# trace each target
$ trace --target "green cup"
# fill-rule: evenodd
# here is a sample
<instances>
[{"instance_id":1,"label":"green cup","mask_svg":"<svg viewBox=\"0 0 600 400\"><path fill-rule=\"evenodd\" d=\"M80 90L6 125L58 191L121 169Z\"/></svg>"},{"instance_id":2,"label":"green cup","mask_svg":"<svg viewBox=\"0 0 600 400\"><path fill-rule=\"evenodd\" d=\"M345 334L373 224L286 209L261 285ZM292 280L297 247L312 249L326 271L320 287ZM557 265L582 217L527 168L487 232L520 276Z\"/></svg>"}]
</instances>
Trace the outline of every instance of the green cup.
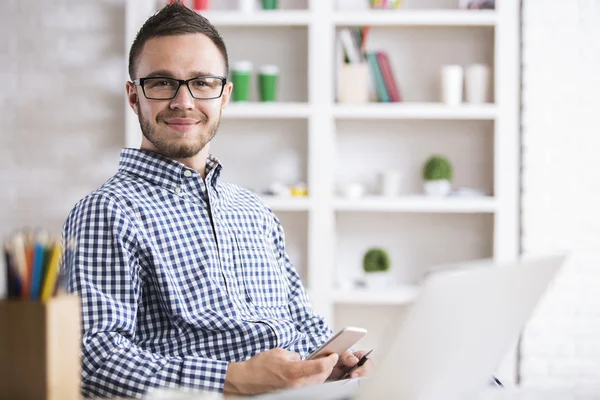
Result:
<instances>
[{"instance_id":1,"label":"green cup","mask_svg":"<svg viewBox=\"0 0 600 400\"><path fill-rule=\"evenodd\" d=\"M274 10L278 8L278 0L262 0L262 6L263 10Z\"/></svg>"},{"instance_id":2,"label":"green cup","mask_svg":"<svg viewBox=\"0 0 600 400\"><path fill-rule=\"evenodd\" d=\"M231 81L233 85L232 97L232 101L237 102L245 102L249 101L252 70L253 68L252 63L248 61L241 61L234 64L231 69Z\"/></svg>"},{"instance_id":3,"label":"green cup","mask_svg":"<svg viewBox=\"0 0 600 400\"><path fill-rule=\"evenodd\" d=\"M260 68L259 73L259 95L260 101L265 102L272 102L276 101L277 95L277 86L279 74L279 68L274 65L265 65Z\"/></svg>"}]
</instances>

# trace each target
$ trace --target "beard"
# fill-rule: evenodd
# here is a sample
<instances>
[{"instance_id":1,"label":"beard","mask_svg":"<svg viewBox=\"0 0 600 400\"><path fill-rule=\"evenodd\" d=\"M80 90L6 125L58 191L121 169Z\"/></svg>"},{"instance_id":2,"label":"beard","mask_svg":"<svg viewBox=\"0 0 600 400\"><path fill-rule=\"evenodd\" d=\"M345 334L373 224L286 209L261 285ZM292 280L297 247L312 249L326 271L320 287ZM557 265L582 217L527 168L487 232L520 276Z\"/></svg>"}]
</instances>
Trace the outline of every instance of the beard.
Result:
<instances>
[{"instance_id":1,"label":"beard","mask_svg":"<svg viewBox=\"0 0 600 400\"><path fill-rule=\"evenodd\" d=\"M138 103L138 118L142 133L147 140L154 145L158 153L168 158L175 159L181 159L193 157L201 151L215 136L219 126L221 118L221 110L217 119L207 126L208 118L205 114L199 112L195 113L188 113L178 110L169 110L161 112L156 116L156 125L152 125L148 118L143 115ZM198 120L200 125L204 125L205 129L194 134L194 140L190 142L186 141L177 140L174 133L172 137L167 133L159 133L158 124L170 118L193 118Z\"/></svg>"}]
</instances>

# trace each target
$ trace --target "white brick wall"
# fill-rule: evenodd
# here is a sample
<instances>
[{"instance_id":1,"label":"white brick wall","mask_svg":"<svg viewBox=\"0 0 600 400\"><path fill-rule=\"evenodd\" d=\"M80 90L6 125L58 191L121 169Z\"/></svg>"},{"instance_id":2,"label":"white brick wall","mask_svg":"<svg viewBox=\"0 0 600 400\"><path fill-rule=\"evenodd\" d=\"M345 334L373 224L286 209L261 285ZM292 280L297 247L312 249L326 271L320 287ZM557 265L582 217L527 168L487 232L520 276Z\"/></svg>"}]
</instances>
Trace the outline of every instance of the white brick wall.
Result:
<instances>
[{"instance_id":1,"label":"white brick wall","mask_svg":"<svg viewBox=\"0 0 600 400\"><path fill-rule=\"evenodd\" d=\"M523 252L528 253L542 253L555 250L570 250L572 255L525 332L521 350L521 382L527 386L573 386L600 382L600 214L597 209L600 204L600 125L598 121L600 112L600 0L551 1L547 0L523 0L523 199Z\"/></svg>"},{"instance_id":2,"label":"white brick wall","mask_svg":"<svg viewBox=\"0 0 600 400\"><path fill-rule=\"evenodd\" d=\"M68 211L78 199L98 186L115 172L119 149L124 145L124 109L123 105L125 68L124 51L124 0L0 0L0 129L0 238L15 228L26 226L41 226L58 234ZM4 276L0 273L0 294L4 292Z\"/></svg>"}]
</instances>

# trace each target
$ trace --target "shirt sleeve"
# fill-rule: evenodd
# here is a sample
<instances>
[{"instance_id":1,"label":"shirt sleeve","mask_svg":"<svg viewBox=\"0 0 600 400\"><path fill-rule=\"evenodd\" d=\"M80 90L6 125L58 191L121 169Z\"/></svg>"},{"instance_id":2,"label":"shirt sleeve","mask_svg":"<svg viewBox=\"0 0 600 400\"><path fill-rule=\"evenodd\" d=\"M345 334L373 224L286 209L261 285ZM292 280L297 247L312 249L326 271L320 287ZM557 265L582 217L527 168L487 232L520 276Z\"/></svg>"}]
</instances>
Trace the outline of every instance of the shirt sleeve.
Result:
<instances>
[{"instance_id":1,"label":"shirt sleeve","mask_svg":"<svg viewBox=\"0 0 600 400\"><path fill-rule=\"evenodd\" d=\"M63 262L66 269L67 290L80 295L82 311L82 395L87 396L113 396L140 397L151 388L170 388L181 387L214 391L223 391L228 362L191 356L175 357L152 353L136 345L136 318L143 290L144 271L140 266L140 252L137 229L131 217L113 199L97 194L93 194L81 201L71 212L64 225L63 240L72 244L72 249L65 251Z\"/></svg>"},{"instance_id":2,"label":"shirt sleeve","mask_svg":"<svg viewBox=\"0 0 600 400\"><path fill-rule=\"evenodd\" d=\"M274 215L274 225L273 234L280 262L283 266L288 281L290 286L290 295L289 308L297 330L305 334L305 340L308 353L312 352L328 340L332 333L330 329L322 316L314 313L300 277L285 250L285 236L283 228L278 218Z\"/></svg>"}]
</instances>

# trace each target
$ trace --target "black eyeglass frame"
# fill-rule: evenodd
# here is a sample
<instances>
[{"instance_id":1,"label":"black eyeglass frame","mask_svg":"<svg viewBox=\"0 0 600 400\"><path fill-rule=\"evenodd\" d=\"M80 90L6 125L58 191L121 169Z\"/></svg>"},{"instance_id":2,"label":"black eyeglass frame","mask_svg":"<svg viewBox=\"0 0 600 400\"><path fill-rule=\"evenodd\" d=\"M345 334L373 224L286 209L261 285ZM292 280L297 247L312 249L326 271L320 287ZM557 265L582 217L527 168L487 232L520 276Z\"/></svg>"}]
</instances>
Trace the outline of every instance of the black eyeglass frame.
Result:
<instances>
[{"instance_id":1,"label":"black eyeglass frame","mask_svg":"<svg viewBox=\"0 0 600 400\"><path fill-rule=\"evenodd\" d=\"M222 76L211 76L207 75L205 76L199 76L185 80L178 79L170 77L156 76L147 77L143 78L138 78L132 81L134 84L141 87L144 95L147 99L152 100L170 100L174 99L177 95L180 88L184 85L186 86L192 98L199 100L208 100L220 98L223 94L224 88L227 82L227 78ZM158 98L148 97L145 90L144 83L146 80L150 80L153 79L167 79L173 81L178 82L178 86L172 97L168 98ZM203 78L215 78L221 80L222 84L221 86L221 90L218 96L212 97L203 97L199 98L194 96L189 86L189 82L195 80Z\"/></svg>"}]
</instances>

